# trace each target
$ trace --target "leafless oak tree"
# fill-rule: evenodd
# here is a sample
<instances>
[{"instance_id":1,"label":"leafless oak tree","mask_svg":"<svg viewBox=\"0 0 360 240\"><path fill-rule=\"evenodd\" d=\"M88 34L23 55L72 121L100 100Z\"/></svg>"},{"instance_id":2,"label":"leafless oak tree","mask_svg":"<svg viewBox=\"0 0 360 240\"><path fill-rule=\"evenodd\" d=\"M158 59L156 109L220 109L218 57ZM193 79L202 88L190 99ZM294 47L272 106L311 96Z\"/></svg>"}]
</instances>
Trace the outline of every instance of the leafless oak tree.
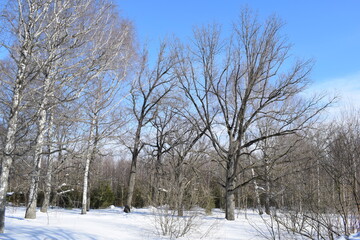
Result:
<instances>
[{"instance_id":1,"label":"leafless oak tree","mask_svg":"<svg viewBox=\"0 0 360 240\"><path fill-rule=\"evenodd\" d=\"M128 142L123 143L130 149L132 161L128 185L128 190L127 205L131 206L135 187L137 163L139 154L144 146L144 143L142 139L142 132L144 127L149 124L152 119L156 116L156 108L172 89L174 85L173 82L172 70L175 64L176 59L171 51L170 52L166 43L162 43L159 50L156 61L153 68L149 68L149 65L147 53L144 53L141 57L139 69L137 73L136 78L133 82L130 94L131 112L135 119L134 124L133 140L131 146Z\"/></svg>"},{"instance_id":2,"label":"leafless oak tree","mask_svg":"<svg viewBox=\"0 0 360 240\"><path fill-rule=\"evenodd\" d=\"M306 126L326 105L321 105L322 97L314 97L308 100L301 99L298 95L306 86L308 82L307 78L312 66L311 61L287 61L290 47L279 33L283 24L275 17L270 17L263 25L248 10L244 10L238 23L234 24L232 37L226 41L222 41L220 33L220 27L216 25L195 29L193 44L186 53L182 54L183 60L177 69L177 76L187 97L192 101L193 105L202 121L209 129L207 133L218 155L218 162L226 171L223 181L226 203L226 219L234 221L235 193L238 188L245 184L237 182L237 177L240 171L244 168L242 160L244 156L252 153L255 144L266 139L295 133ZM256 129L256 122L265 118L273 119L281 126L263 135Z\"/></svg>"}]
</instances>

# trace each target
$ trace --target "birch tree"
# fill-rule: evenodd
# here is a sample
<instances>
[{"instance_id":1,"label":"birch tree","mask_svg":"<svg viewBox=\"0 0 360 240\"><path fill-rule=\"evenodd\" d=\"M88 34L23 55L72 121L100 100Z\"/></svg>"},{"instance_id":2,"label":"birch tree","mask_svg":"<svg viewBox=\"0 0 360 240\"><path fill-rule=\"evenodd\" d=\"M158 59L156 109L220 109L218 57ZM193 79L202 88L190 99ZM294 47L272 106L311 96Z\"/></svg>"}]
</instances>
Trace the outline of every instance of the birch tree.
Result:
<instances>
[{"instance_id":1,"label":"birch tree","mask_svg":"<svg viewBox=\"0 0 360 240\"><path fill-rule=\"evenodd\" d=\"M85 167L83 185L82 208L81 214L86 214L88 203L89 178L90 164L94 159L99 150L99 142L107 137L114 136L114 132L121 124L121 113L114 110L119 109L124 98L121 91L125 91L122 85L126 79L134 53L133 40L133 29L130 22L122 20L109 11L103 14L107 14L104 22L102 23L103 29L94 36L94 42L95 51L102 57L97 59L98 63L97 70L97 77L92 79L86 90L86 97L85 107L86 111L85 122L89 127L89 134L87 144L88 145L85 156ZM115 112L119 115L117 118Z\"/></svg>"},{"instance_id":2,"label":"birch tree","mask_svg":"<svg viewBox=\"0 0 360 240\"><path fill-rule=\"evenodd\" d=\"M44 139L47 129L45 125L48 113L51 106L49 102L50 96L54 96L56 90L67 93L69 98L76 98L88 81L98 75L104 67L109 55L106 51L110 47L103 48L108 43L107 39L94 39L104 31L109 30L106 25L112 17L116 17L108 11L112 7L104 2L86 0L76 2L72 1L50 1L45 3L50 10L43 18L46 25L43 30L42 39L43 51L39 52L39 59L35 62L42 65L40 89L39 107L38 106L37 121L38 132L36 138L33 169L29 194L29 199L25 216L27 218L36 218L36 213L37 191L40 175L40 170L42 155L42 150L44 146ZM97 44L96 40L102 40L101 45ZM56 81L60 81L56 87L55 85ZM97 4L101 6L97 10ZM39 3L34 0L34 4ZM45 59L40 58L45 55ZM90 20L86 19L91 16Z\"/></svg>"},{"instance_id":3,"label":"birch tree","mask_svg":"<svg viewBox=\"0 0 360 240\"><path fill-rule=\"evenodd\" d=\"M4 9L2 22L10 27L6 32L14 41L13 43L5 42L1 43L8 51L12 59L15 63L16 69L16 74L11 95L10 111L7 120L7 129L3 152L1 156L0 196L0 233L4 233L6 195L8 184L9 171L13 161L13 153L15 149L15 139L18 128L18 117L22 106L21 104L24 97L25 91L31 81L36 78L39 73L38 69L34 68L33 59L35 53L38 49L37 43L43 30L41 27L41 19L47 13L46 5L42 6L31 1L18 1L17 3L9 4L9 9Z\"/></svg>"}]
</instances>

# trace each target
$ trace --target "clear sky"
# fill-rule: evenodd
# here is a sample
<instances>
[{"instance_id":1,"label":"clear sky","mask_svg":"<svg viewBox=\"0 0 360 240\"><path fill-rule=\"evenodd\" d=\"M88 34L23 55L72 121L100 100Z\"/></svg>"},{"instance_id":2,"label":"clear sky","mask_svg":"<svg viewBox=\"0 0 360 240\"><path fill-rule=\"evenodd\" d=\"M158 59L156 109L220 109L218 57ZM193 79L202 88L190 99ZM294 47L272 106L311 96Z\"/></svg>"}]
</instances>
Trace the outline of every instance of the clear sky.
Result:
<instances>
[{"instance_id":1,"label":"clear sky","mask_svg":"<svg viewBox=\"0 0 360 240\"><path fill-rule=\"evenodd\" d=\"M265 18L272 14L276 14L286 23L283 32L294 45L292 51L293 55L304 59L313 58L316 62L311 77L314 82L313 89L335 91L343 96L343 101L357 102L360 109L360 0L235 0L112 0L118 7L121 15L133 21L135 25L139 42L148 43L150 48L155 48L164 37L174 35L184 40L190 37L194 26L216 22L223 25L224 30L229 29L238 16L242 7L246 6L258 13L259 17ZM6 1L0 0L0 7Z\"/></svg>"},{"instance_id":2,"label":"clear sky","mask_svg":"<svg viewBox=\"0 0 360 240\"><path fill-rule=\"evenodd\" d=\"M360 0L251 0L158 0L115 0L120 9L120 13L134 22L140 42L148 42L150 47L156 46L163 37L173 35L185 39L191 35L193 26L215 22L225 25L223 29L229 28L238 16L242 7L246 6L257 12L260 18L265 18L272 14L277 14L286 24L283 31L293 45L292 54L301 58L313 58L316 63L311 76L314 83L313 88L333 90L342 95L344 101L355 101L354 96L360 103Z\"/></svg>"}]
</instances>

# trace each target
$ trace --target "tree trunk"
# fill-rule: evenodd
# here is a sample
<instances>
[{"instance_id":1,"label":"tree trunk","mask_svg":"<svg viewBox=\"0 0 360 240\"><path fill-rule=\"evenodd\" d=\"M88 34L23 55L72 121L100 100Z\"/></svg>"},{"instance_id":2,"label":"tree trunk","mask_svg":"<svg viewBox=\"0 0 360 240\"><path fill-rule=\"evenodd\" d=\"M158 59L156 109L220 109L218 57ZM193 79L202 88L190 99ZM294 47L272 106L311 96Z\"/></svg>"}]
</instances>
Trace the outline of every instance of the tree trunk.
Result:
<instances>
[{"instance_id":1,"label":"tree trunk","mask_svg":"<svg viewBox=\"0 0 360 240\"><path fill-rule=\"evenodd\" d=\"M259 215L262 215L263 213L263 209L262 211L260 196L259 191L259 187L256 180L254 180L254 186L256 201L256 208L258 209Z\"/></svg>"},{"instance_id":2,"label":"tree trunk","mask_svg":"<svg viewBox=\"0 0 360 240\"><path fill-rule=\"evenodd\" d=\"M129 179L128 188L128 192L126 204L130 207L132 206L132 201L135 187L136 177L136 162L137 160L133 160L131 166ZM132 158L134 159L134 157Z\"/></svg>"},{"instance_id":3,"label":"tree trunk","mask_svg":"<svg viewBox=\"0 0 360 240\"><path fill-rule=\"evenodd\" d=\"M231 159L228 164L227 175L225 191L225 203L226 201L225 218L228 220L235 220L235 196L234 192L235 182L234 178L232 177L233 173L233 163Z\"/></svg>"},{"instance_id":4,"label":"tree trunk","mask_svg":"<svg viewBox=\"0 0 360 240\"><path fill-rule=\"evenodd\" d=\"M36 213L37 199L38 183L39 179L39 175L36 175L38 173L34 173L33 172L34 176L31 177L31 183L29 193L27 206L25 214L25 218L30 219L36 219ZM36 172L38 171L36 170L35 170Z\"/></svg>"},{"instance_id":5,"label":"tree trunk","mask_svg":"<svg viewBox=\"0 0 360 240\"><path fill-rule=\"evenodd\" d=\"M44 200L40 211L44 213L46 213L50 204L51 188L52 175L53 163L52 149L51 142L53 135L53 115L51 112L48 124L49 132L48 154L47 157L48 159L46 175L45 179L45 183Z\"/></svg>"},{"instance_id":6,"label":"tree trunk","mask_svg":"<svg viewBox=\"0 0 360 240\"><path fill-rule=\"evenodd\" d=\"M86 214L88 205L87 204L88 197L89 179L89 174L90 164L92 156L93 151L94 153L95 143L94 139L95 137L95 133L96 117L93 117L92 122L90 127L89 144L88 150L86 156L85 169L84 173L83 186L82 203L82 207L81 214Z\"/></svg>"},{"instance_id":7,"label":"tree trunk","mask_svg":"<svg viewBox=\"0 0 360 240\"><path fill-rule=\"evenodd\" d=\"M184 159L183 157L179 157L177 165L175 171L175 180L177 187L178 188L174 190L177 191L175 195L176 199L175 198L176 208L178 212L178 216L180 217L184 216L183 195L184 197L185 188L183 172L184 171L183 169Z\"/></svg>"},{"instance_id":8,"label":"tree trunk","mask_svg":"<svg viewBox=\"0 0 360 240\"><path fill-rule=\"evenodd\" d=\"M15 137L17 129L17 125L19 109L21 94L22 83L20 80L23 76L23 71L25 70L25 66L21 65L24 69L20 69L18 74L17 81L15 86L13 98L12 103L11 114L9 119L7 132L5 144L4 152L1 159L1 165L0 188L0 233L4 233L5 221L5 216L6 196L8 188L9 171L12 164L13 159L12 157L12 153L15 148Z\"/></svg>"},{"instance_id":9,"label":"tree trunk","mask_svg":"<svg viewBox=\"0 0 360 240\"><path fill-rule=\"evenodd\" d=\"M270 193L271 195L270 188L270 183L267 179L266 181L266 185L265 196L265 213L268 215L270 215L271 211L270 213Z\"/></svg>"},{"instance_id":10,"label":"tree trunk","mask_svg":"<svg viewBox=\"0 0 360 240\"><path fill-rule=\"evenodd\" d=\"M88 152L87 154L85 166L84 177L83 182L83 186L82 203L82 207L81 214L86 214L87 212L87 203L88 185L89 168L90 162L90 157Z\"/></svg>"},{"instance_id":11,"label":"tree trunk","mask_svg":"<svg viewBox=\"0 0 360 240\"><path fill-rule=\"evenodd\" d=\"M87 198L86 209L87 212L90 211L91 197L90 199L91 195L90 197L91 183L90 181L91 177L91 173L89 169L88 182ZM90 166L93 161L93 157L91 157L90 164ZM94 150L96 148L95 146ZM94 154L93 155L94 157Z\"/></svg>"},{"instance_id":12,"label":"tree trunk","mask_svg":"<svg viewBox=\"0 0 360 240\"><path fill-rule=\"evenodd\" d=\"M178 208L177 209L178 213L178 217L183 217L184 215L184 207L181 200L180 200L178 204Z\"/></svg>"},{"instance_id":13,"label":"tree trunk","mask_svg":"<svg viewBox=\"0 0 360 240\"><path fill-rule=\"evenodd\" d=\"M264 214L263 213L263 209L262 211L260 196L259 191L259 187L256 180L255 180L254 181L254 188L256 200L256 206L260 215ZM253 178L255 179L255 171L254 168L251 168L252 179ZM250 164L252 165L253 163L250 158Z\"/></svg>"},{"instance_id":14,"label":"tree trunk","mask_svg":"<svg viewBox=\"0 0 360 240\"><path fill-rule=\"evenodd\" d=\"M130 207L132 206L133 194L134 194L136 179L137 162L139 151L140 153L140 142L141 132L142 122L141 120L138 124L137 130L135 136L134 146L132 152L132 160L129 178L128 187L128 192L126 204Z\"/></svg>"},{"instance_id":15,"label":"tree trunk","mask_svg":"<svg viewBox=\"0 0 360 240\"><path fill-rule=\"evenodd\" d=\"M4 145L4 151L1 158L1 165L0 188L0 233L4 233L5 221L5 216L6 196L8 188L8 181L10 169L13 161L12 154L15 148L15 137L17 130L18 119L19 109L21 101L23 88L25 87L25 75L26 69L29 64L29 60L31 57L31 47L32 39L26 31L23 37L22 42L20 54L20 59L18 62L18 67L12 100L12 104L9 118L6 137ZM33 28L32 27L33 22L27 22L29 28Z\"/></svg>"},{"instance_id":16,"label":"tree trunk","mask_svg":"<svg viewBox=\"0 0 360 240\"><path fill-rule=\"evenodd\" d=\"M185 185L181 183L178 190L179 192L178 191L176 202L178 214L179 217L183 217L184 215L184 207L183 200L184 192L185 190L183 185Z\"/></svg>"},{"instance_id":17,"label":"tree trunk","mask_svg":"<svg viewBox=\"0 0 360 240\"><path fill-rule=\"evenodd\" d=\"M25 218L32 219L36 219L36 211L38 191L38 186L40 178L40 174L42 155L44 143L44 138L47 130L46 126L47 112L47 106L49 99L49 94L51 82L50 76L46 76L43 87L44 89L42 100L39 111L38 116L38 135L36 139L33 167L34 167L31 178L31 182L27 207L25 215Z\"/></svg>"},{"instance_id":18,"label":"tree trunk","mask_svg":"<svg viewBox=\"0 0 360 240\"><path fill-rule=\"evenodd\" d=\"M162 203L160 203L160 193L159 189L161 188L162 183L161 178L162 180L161 167L161 161L162 157L161 152L160 154L161 149L156 150L159 152L156 157L155 167L155 171L153 177L153 185L152 192L153 190L152 197L152 201L155 206L157 206Z\"/></svg>"},{"instance_id":19,"label":"tree trunk","mask_svg":"<svg viewBox=\"0 0 360 240\"><path fill-rule=\"evenodd\" d=\"M266 162L265 169L265 203L265 213L268 215L270 215L270 206L271 192L271 188L270 183L271 185L270 174L270 169L269 164L270 163Z\"/></svg>"},{"instance_id":20,"label":"tree trunk","mask_svg":"<svg viewBox=\"0 0 360 240\"><path fill-rule=\"evenodd\" d=\"M51 188L52 175L53 161L52 156L48 156L48 163L46 175L45 181L44 200L42 204L42 206L40 210L41 212L46 213L50 204Z\"/></svg>"},{"instance_id":21,"label":"tree trunk","mask_svg":"<svg viewBox=\"0 0 360 240\"><path fill-rule=\"evenodd\" d=\"M34 169L32 173L31 180L28 202L26 211L25 216L25 218L31 219L35 219L36 217L37 196L39 180L40 180L40 171L42 154L42 150L44 139L45 129L46 115L46 111L44 108L40 110L39 123L38 121L39 127L39 132L35 149L34 160Z\"/></svg>"},{"instance_id":22,"label":"tree trunk","mask_svg":"<svg viewBox=\"0 0 360 240\"><path fill-rule=\"evenodd\" d=\"M234 145L230 144L229 148L229 152L226 171L225 200L226 205L225 206L225 217L226 219L231 221L235 220L235 191L234 193L236 181L235 178L235 156Z\"/></svg>"},{"instance_id":23,"label":"tree trunk","mask_svg":"<svg viewBox=\"0 0 360 240\"><path fill-rule=\"evenodd\" d=\"M225 217L226 219L231 221L235 220L235 196L234 192L227 188L226 191L226 197L225 195L226 201L226 208Z\"/></svg>"}]
</instances>

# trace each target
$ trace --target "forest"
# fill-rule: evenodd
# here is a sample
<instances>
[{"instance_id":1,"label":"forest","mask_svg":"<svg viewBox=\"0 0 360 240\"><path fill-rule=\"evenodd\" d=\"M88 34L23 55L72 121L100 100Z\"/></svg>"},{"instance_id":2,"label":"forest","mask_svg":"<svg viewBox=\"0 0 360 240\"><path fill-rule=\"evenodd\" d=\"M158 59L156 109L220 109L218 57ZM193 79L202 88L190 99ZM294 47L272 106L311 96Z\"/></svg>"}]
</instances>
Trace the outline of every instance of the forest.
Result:
<instances>
[{"instance_id":1,"label":"forest","mask_svg":"<svg viewBox=\"0 0 360 240\"><path fill-rule=\"evenodd\" d=\"M3 54L0 63L0 233L5 229L5 209L7 205L26 206L25 218L35 219L37 206L45 213L50 207L77 208L82 215L91 209L105 208L111 205L136 207L155 206L168 206L169 213L182 217L189 208L200 207L209 215L214 208L223 209L225 218L230 221L236 218L235 209L255 209L261 215L268 215L280 226L309 239L332 239L360 231L360 147L360 127L359 110L350 107L335 116L327 111L339 98L325 93L310 93L306 91L311 82L310 75L315 62L311 59L300 59L292 55L292 46L283 30L284 22L276 16L270 16L263 21L250 9L244 8L232 26L230 34L225 34L220 23L194 27L189 42L172 37L159 42L156 54L150 54L146 45L141 45L132 21L121 17L115 6L108 0L9 0L0 14L0 49Z\"/></svg>"}]
</instances>

